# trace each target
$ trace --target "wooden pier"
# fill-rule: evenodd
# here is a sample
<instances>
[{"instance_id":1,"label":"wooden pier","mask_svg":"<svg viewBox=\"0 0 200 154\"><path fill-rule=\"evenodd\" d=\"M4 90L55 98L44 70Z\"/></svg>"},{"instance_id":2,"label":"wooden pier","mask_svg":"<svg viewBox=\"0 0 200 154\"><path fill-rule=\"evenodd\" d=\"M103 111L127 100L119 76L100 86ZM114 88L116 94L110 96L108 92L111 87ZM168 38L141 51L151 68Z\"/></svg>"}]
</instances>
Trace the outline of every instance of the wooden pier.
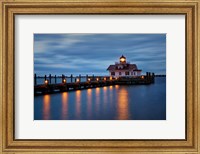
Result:
<instances>
[{"instance_id":1,"label":"wooden pier","mask_svg":"<svg viewBox=\"0 0 200 154\"><path fill-rule=\"evenodd\" d=\"M151 73L147 72L145 76L141 76L136 78L130 77L122 77L118 78L106 77L99 76L97 77L93 76L89 78L87 75L86 80L85 82L81 82L81 78L80 77L75 79L75 83L74 81L73 83L71 78L71 83L67 83L67 82L66 78L62 75L62 83L56 83L56 82L53 84L50 83L46 76L44 78L44 84L35 85L34 88L34 93L35 97L37 95L50 94L54 93L70 91L86 89L100 87L115 85L145 85L154 83L154 77L155 77L154 73ZM35 76L35 84L36 82L36 74Z\"/></svg>"}]
</instances>

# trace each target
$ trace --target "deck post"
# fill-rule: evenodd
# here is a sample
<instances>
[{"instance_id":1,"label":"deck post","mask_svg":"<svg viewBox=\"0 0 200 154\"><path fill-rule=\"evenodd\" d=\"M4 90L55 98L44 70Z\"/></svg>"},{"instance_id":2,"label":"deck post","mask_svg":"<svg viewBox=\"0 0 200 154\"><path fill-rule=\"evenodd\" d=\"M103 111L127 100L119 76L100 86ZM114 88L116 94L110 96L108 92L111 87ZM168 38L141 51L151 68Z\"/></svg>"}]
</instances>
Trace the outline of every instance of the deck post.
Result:
<instances>
[{"instance_id":1,"label":"deck post","mask_svg":"<svg viewBox=\"0 0 200 154\"><path fill-rule=\"evenodd\" d=\"M46 86L48 83L47 76L45 74L44 78L44 82Z\"/></svg>"},{"instance_id":2,"label":"deck post","mask_svg":"<svg viewBox=\"0 0 200 154\"><path fill-rule=\"evenodd\" d=\"M51 74L49 74L49 82L51 85Z\"/></svg>"},{"instance_id":3,"label":"deck post","mask_svg":"<svg viewBox=\"0 0 200 154\"><path fill-rule=\"evenodd\" d=\"M81 82L81 74L79 74L79 82Z\"/></svg>"},{"instance_id":4,"label":"deck post","mask_svg":"<svg viewBox=\"0 0 200 154\"><path fill-rule=\"evenodd\" d=\"M65 76L66 75L62 74L62 83L64 83Z\"/></svg>"},{"instance_id":5,"label":"deck post","mask_svg":"<svg viewBox=\"0 0 200 154\"><path fill-rule=\"evenodd\" d=\"M37 85L37 78L35 73L34 76L34 85Z\"/></svg>"},{"instance_id":6,"label":"deck post","mask_svg":"<svg viewBox=\"0 0 200 154\"><path fill-rule=\"evenodd\" d=\"M88 80L88 75L86 75L86 83Z\"/></svg>"},{"instance_id":7,"label":"deck post","mask_svg":"<svg viewBox=\"0 0 200 154\"><path fill-rule=\"evenodd\" d=\"M152 83L156 82L155 81L155 73L152 73Z\"/></svg>"},{"instance_id":8,"label":"deck post","mask_svg":"<svg viewBox=\"0 0 200 154\"><path fill-rule=\"evenodd\" d=\"M72 73L70 77L71 79L71 84L73 81L73 77Z\"/></svg>"},{"instance_id":9,"label":"deck post","mask_svg":"<svg viewBox=\"0 0 200 154\"><path fill-rule=\"evenodd\" d=\"M55 76L55 85L57 83L56 74Z\"/></svg>"}]
</instances>

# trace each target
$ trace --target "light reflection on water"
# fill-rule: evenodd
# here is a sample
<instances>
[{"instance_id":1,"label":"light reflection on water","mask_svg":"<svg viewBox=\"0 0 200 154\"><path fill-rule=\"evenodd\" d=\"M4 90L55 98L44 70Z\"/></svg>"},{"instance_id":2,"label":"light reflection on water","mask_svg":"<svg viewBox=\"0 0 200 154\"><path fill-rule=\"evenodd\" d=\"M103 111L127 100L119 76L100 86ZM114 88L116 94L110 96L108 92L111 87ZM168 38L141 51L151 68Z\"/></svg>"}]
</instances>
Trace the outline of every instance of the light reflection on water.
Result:
<instances>
[{"instance_id":1,"label":"light reflection on water","mask_svg":"<svg viewBox=\"0 0 200 154\"><path fill-rule=\"evenodd\" d=\"M81 111L81 90L77 90L76 92L75 90L76 96L75 98L76 102L76 111L77 119L81 118L80 117Z\"/></svg>"},{"instance_id":2,"label":"light reflection on water","mask_svg":"<svg viewBox=\"0 0 200 154\"><path fill-rule=\"evenodd\" d=\"M100 88L98 87L96 88L95 89L95 101L96 99L95 104L95 110L97 114L99 112L100 102Z\"/></svg>"},{"instance_id":3,"label":"light reflection on water","mask_svg":"<svg viewBox=\"0 0 200 154\"><path fill-rule=\"evenodd\" d=\"M64 92L60 95L62 95L62 119L67 119L68 109L68 93L66 92Z\"/></svg>"},{"instance_id":4,"label":"light reflection on water","mask_svg":"<svg viewBox=\"0 0 200 154\"><path fill-rule=\"evenodd\" d=\"M91 89L87 89L87 96L86 94L87 98L87 108L88 120L90 118L92 114L91 115L92 109L92 90Z\"/></svg>"},{"instance_id":5,"label":"light reflection on water","mask_svg":"<svg viewBox=\"0 0 200 154\"><path fill-rule=\"evenodd\" d=\"M108 87L103 87L103 110L104 112L108 103L108 94L107 96L108 92L107 94Z\"/></svg>"},{"instance_id":6,"label":"light reflection on water","mask_svg":"<svg viewBox=\"0 0 200 154\"><path fill-rule=\"evenodd\" d=\"M166 81L164 77L162 79L151 85L146 85L124 86L118 85L105 87L101 87L83 90L79 90L75 91L59 93L55 94L39 96L34 97L34 119L37 120L166 120Z\"/></svg>"},{"instance_id":7,"label":"light reflection on water","mask_svg":"<svg viewBox=\"0 0 200 154\"><path fill-rule=\"evenodd\" d=\"M124 88L122 88L118 93L118 99L117 97L118 102L117 100L118 108L117 106L118 112L118 118L116 118L120 120L124 120L129 119L128 115L129 117L128 101L128 91Z\"/></svg>"},{"instance_id":8,"label":"light reflection on water","mask_svg":"<svg viewBox=\"0 0 200 154\"><path fill-rule=\"evenodd\" d=\"M44 95L43 99L44 97L43 102L43 119L46 120L50 119L50 95Z\"/></svg>"},{"instance_id":9,"label":"light reflection on water","mask_svg":"<svg viewBox=\"0 0 200 154\"><path fill-rule=\"evenodd\" d=\"M117 102L113 99L115 99L116 96L113 96L113 86L109 86L109 94L108 98L109 96L108 106L111 107L113 103L114 100L115 102L115 103ZM113 107L114 107L114 106L113 105Z\"/></svg>"},{"instance_id":10,"label":"light reflection on water","mask_svg":"<svg viewBox=\"0 0 200 154\"><path fill-rule=\"evenodd\" d=\"M118 89L119 87L119 85L115 85L115 88Z\"/></svg>"}]
</instances>

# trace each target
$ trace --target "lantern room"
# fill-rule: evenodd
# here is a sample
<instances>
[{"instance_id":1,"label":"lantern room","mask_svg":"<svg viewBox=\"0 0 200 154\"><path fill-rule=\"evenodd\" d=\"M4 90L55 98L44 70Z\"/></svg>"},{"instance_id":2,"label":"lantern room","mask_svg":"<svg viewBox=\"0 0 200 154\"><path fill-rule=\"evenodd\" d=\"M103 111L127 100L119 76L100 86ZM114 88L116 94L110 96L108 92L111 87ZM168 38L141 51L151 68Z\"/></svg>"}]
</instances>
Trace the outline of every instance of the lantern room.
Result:
<instances>
[{"instance_id":1,"label":"lantern room","mask_svg":"<svg viewBox=\"0 0 200 154\"><path fill-rule=\"evenodd\" d=\"M120 58L120 63L126 63L126 57L122 55Z\"/></svg>"}]
</instances>

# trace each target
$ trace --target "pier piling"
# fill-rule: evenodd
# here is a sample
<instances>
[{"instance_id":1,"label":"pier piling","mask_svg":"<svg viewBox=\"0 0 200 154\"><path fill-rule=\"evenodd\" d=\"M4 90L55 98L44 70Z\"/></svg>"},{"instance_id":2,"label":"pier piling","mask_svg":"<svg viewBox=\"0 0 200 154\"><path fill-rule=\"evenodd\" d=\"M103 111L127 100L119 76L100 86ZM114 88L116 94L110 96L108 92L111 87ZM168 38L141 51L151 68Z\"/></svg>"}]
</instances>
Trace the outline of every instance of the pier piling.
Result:
<instances>
[{"instance_id":1,"label":"pier piling","mask_svg":"<svg viewBox=\"0 0 200 154\"><path fill-rule=\"evenodd\" d=\"M72 73L70 77L71 79L71 84L73 81L73 77Z\"/></svg>"},{"instance_id":2,"label":"pier piling","mask_svg":"<svg viewBox=\"0 0 200 154\"><path fill-rule=\"evenodd\" d=\"M79 82L81 82L81 75L79 73Z\"/></svg>"},{"instance_id":3,"label":"pier piling","mask_svg":"<svg viewBox=\"0 0 200 154\"><path fill-rule=\"evenodd\" d=\"M86 75L86 81L88 81L88 75Z\"/></svg>"},{"instance_id":4,"label":"pier piling","mask_svg":"<svg viewBox=\"0 0 200 154\"><path fill-rule=\"evenodd\" d=\"M37 78L35 73L34 76L34 85L37 85Z\"/></svg>"},{"instance_id":5,"label":"pier piling","mask_svg":"<svg viewBox=\"0 0 200 154\"><path fill-rule=\"evenodd\" d=\"M51 85L51 74L49 74L49 82Z\"/></svg>"}]
</instances>

